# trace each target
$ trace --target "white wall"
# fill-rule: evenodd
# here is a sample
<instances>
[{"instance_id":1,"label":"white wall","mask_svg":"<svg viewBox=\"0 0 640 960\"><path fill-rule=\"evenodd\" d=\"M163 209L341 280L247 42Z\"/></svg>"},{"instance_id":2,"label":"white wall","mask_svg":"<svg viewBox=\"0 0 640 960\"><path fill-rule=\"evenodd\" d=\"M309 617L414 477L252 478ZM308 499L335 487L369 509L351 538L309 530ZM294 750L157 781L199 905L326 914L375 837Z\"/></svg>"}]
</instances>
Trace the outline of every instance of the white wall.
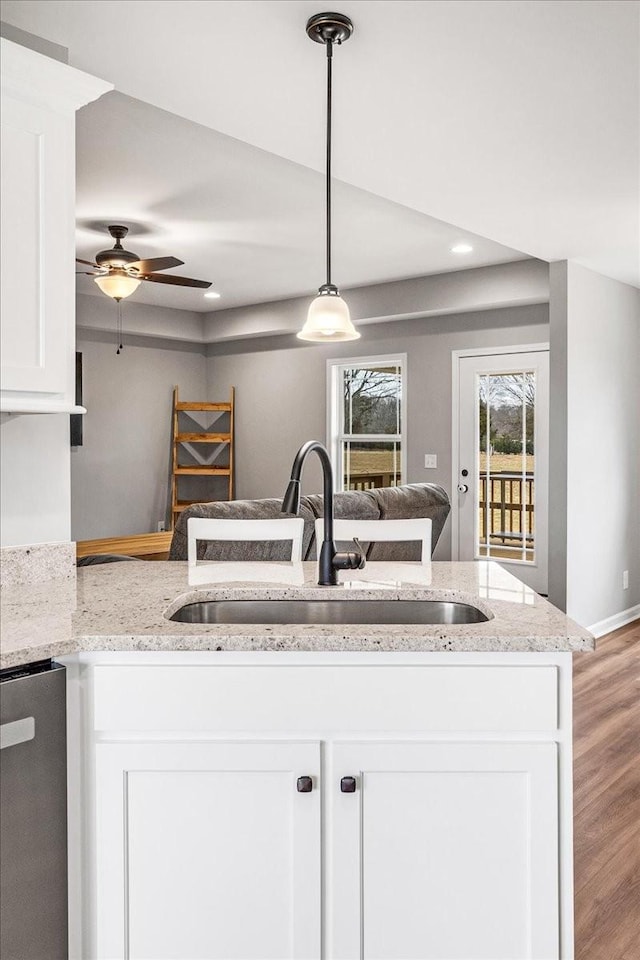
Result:
<instances>
[{"instance_id":1,"label":"white wall","mask_svg":"<svg viewBox=\"0 0 640 960\"><path fill-rule=\"evenodd\" d=\"M1 512L0 545L5 546L69 540L70 536L69 419L67 415L3 415L0 428Z\"/></svg>"},{"instance_id":2,"label":"white wall","mask_svg":"<svg viewBox=\"0 0 640 960\"><path fill-rule=\"evenodd\" d=\"M326 440L326 359L404 352L408 354L408 482L436 482L451 491L451 350L484 346L536 343L548 340L548 307L546 304L365 326L360 340L344 344L320 345L303 344L291 336L212 345L208 362L208 395L224 398L231 384L236 386L236 495L239 499L283 495L296 449L309 438ZM321 475L315 462L308 462L302 488L308 493L321 491ZM436 559L450 558L450 531L448 523L437 546ZM424 453L438 454L438 470L424 469Z\"/></svg>"},{"instance_id":3,"label":"white wall","mask_svg":"<svg viewBox=\"0 0 640 960\"><path fill-rule=\"evenodd\" d=\"M551 458L551 495L553 515L558 518L566 510L566 543L562 526L551 526L553 560L551 598L561 606L566 592L566 611L581 624L592 626L640 604L640 347L640 291L571 263L552 264L550 314L552 366L552 451L566 446L566 457ZM629 589L622 589L623 570L629 570Z\"/></svg>"},{"instance_id":4,"label":"white wall","mask_svg":"<svg viewBox=\"0 0 640 960\"><path fill-rule=\"evenodd\" d=\"M124 351L117 356L113 340L90 339L85 331L76 348L82 353L85 415L83 445L72 449L71 460L72 513L71 531L73 539L80 540L156 531L159 520L165 520L169 494L173 387L178 384L183 399L206 399L206 358L200 348L194 345L126 338Z\"/></svg>"}]
</instances>

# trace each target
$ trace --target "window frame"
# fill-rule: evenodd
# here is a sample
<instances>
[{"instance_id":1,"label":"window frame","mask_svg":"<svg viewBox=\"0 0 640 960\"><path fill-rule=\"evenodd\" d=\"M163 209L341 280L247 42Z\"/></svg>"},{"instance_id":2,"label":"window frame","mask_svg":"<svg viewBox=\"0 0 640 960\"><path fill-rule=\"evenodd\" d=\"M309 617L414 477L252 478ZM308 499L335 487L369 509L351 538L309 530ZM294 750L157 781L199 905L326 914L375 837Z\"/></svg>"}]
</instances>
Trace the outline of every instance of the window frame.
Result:
<instances>
[{"instance_id":1,"label":"window frame","mask_svg":"<svg viewBox=\"0 0 640 960\"><path fill-rule=\"evenodd\" d=\"M327 382L326 405L327 414L326 433L326 443L332 464L336 491L344 491L344 475L342 469L342 444L346 441L358 441L376 443L399 443L401 455L400 462L400 478L402 483L407 483L407 356L406 352L360 357L327 359ZM393 434L353 434L344 432L344 402L343 383L344 371L351 368L397 366L400 370L401 381L400 402L400 432Z\"/></svg>"}]
</instances>

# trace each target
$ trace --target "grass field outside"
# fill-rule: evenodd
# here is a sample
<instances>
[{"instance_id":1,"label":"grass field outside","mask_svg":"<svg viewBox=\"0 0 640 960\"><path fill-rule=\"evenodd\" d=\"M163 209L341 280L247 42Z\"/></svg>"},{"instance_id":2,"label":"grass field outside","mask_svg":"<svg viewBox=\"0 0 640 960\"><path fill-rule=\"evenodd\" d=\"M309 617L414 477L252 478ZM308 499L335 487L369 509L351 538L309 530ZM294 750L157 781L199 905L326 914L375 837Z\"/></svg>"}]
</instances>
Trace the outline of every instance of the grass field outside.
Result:
<instances>
[{"instance_id":1,"label":"grass field outside","mask_svg":"<svg viewBox=\"0 0 640 960\"><path fill-rule=\"evenodd\" d=\"M393 473L395 459L395 471L399 474L401 467L401 454L400 449L393 450L361 450L352 448L349 461L351 476L355 478L363 475L386 474ZM521 454L501 454L493 453L490 458L491 473L507 472L520 473L523 466ZM525 457L525 469L527 473L534 473L535 456L528 453ZM486 472L487 454L481 451L479 461L479 468L481 473Z\"/></svg>"},{"instance_id":2,"label":"grass field outside","mask_svg":"<svg viewBox=\"0 0 640 960\"><path fill-rule=\"evenodd\" d=\"M494 453L490 455L490 467L492 473L499 472L508 472L521 473L523 465L523 458L521 454L508 454ZM529 473L534 473L535 454L525 454L525 471ZM479 468L481 472L485 472L487 464L487 456L485 452L480 452L479 459Z\"/></svg>"}]
</instances>

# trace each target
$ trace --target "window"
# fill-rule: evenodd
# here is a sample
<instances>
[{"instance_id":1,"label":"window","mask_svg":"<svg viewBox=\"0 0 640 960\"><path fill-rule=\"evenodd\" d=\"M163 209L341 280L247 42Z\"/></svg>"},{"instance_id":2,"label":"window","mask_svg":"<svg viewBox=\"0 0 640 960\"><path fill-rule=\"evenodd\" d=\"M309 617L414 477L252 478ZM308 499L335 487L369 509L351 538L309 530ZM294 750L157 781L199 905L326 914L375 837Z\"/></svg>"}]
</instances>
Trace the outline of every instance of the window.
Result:
<instances>
[{"instance_id":1,"label":"window","mask_svg":"<svg viewBox=\"0 0 640 960\"><path fill-rule=\"evenodd\" d=\"M328 361L328 436L337 490L363 490L379 487L394 486L406 481L406 355L387 356Z\"/></svg>"}]
</instances>

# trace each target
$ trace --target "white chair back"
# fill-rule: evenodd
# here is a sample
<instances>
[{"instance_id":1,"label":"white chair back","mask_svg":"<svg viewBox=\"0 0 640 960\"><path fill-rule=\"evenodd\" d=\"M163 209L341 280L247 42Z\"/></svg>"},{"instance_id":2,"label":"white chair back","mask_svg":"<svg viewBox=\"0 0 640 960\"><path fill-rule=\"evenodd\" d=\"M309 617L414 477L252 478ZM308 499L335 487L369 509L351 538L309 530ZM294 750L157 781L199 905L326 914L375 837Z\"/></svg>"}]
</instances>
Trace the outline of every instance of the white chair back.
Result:
<instances>
[{"instance_id":1,"label":"white chair back","mask_svg":"<svg viewBox=\"0 0 640 960\"><path fill-rule=\"evenodd\" d=\"M197 560L197 541L292 541L291 561L300 562L302 558L302 546L304 523L303 518L286 518L280 519L244 519L189 518L187 523L188 543L188 563L194 565Z\"/></svg>"},{"instance_id":2,"label":"white chair back","mask_svg":"<svg viewBox=\"0 0 640 960\"><path fill-rule=\"evenodd\" d=\"M431 558L431 542L432 520L427 518L413 518L409 519L385 520L366 520L334 519L334 540L338 542L348 541L355 537L362 542L386 542L417 541L421 543L421 563L428 563ZM324 519L320 518L315 521L316 548L318 555L324 534Z\"/></svg>"}]
</instances>

